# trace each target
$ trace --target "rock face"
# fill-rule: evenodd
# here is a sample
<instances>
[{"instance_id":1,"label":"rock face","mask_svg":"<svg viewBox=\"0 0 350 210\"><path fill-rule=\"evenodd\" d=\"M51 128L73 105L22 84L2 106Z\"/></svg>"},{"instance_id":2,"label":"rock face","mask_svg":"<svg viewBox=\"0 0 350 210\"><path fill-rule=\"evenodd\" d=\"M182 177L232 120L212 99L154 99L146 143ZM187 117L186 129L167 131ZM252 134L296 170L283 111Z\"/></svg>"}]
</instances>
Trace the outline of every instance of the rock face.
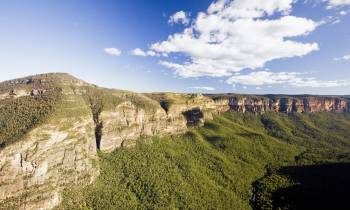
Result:
<instances>
[{"instance_id":1,"label":"rock face","mask_svg":"<svg viewBox=\"0 0 350 210\"><path fill-rule=\"evenodd\" d=\"M321 96L277 96L235 96L229 97L229 105L231 109L240 112L249 112L260 113L268 111L289 113L294 112L302 113L319 112L349 112L349 103L347 98L343 97Z\"/></svg>"},{"instance_id":2,"label":"rock face","mask_svg":"<svg viewBox=\"0 0 350 210\"><path fill-rule=\"evenodd\" d=\"M66 94L63 97L57 109L46 122L29 131L21 140L6 146L5 148L0 148L0 209L51 209L59 204L62 198L62 191L68 186L74 184L86 185L93 182L99 173L97 154L94 131L94 124L90 107L85 102L82 96L71 94ZM30 97L36 97L40 92L34 92Z\"/></svg>"},{"instance_id":3,"label":"rock face","mask_svg":"<svg viewBox=\"0 0 350 210\"><path fill-rule=\"evenodd\" d=\"M101 151L110 151L125 144L126 144L125 140L133 140L138 138L141 136L152 136L164 131L166 127L164 123L167 120L165 112L160 108L153 110L147 111L141 108L137 107L130 101L126 101L116 106L114 110L104 111L100 114L100 120L103 124L102 129L102 135L100 147Z\"/></svg>"},{"instance_id":4,"label":"rock face","mask_svg":"<svg viewBox=\"0 0 350 210\"><path fill-rule=\"evenodd\" d=\"M225 94L221 95L184 94L166 93L141 94L124 91L99 88L65 74L44 74L0 83L0 108L2 103L17 99L21 97L39 97L45 93L48 88L54 87L60 91L62 99L50 117L43 123L30 130L19 140L0 149L0 209L51 209L58 205L62 198L62 191L72 184L86 185L93 182L99 173L99 168L97 151L109 152L119 147L125 147L132 146L138 138L149 136L177 135L186 132L187 128L201 126L208 119L212 119L214 115L229 111L262 113L268 111L289 113L294 112L304 113L313 112L350 112L349 97L313 96L285 96L271 95L261 96Z\"/></svg>"},{"instance_id":5,"label":"rock face","mask_svg":"<svg viewBox=\"0 0 350 210\"><path fill-rule=\"evenodd\" d=\"M62 113L71 113L76 107L71 110L62 110L55 116L44 125L38 127L29 132L25 138L21 141L8 146L0 151L0 206L10 206L6 209L16 208L23 209L50 209L59 204L61 198L60 193L67 184L75 183L86 184L91 183L99 173L96 151L94 132L94 126L90 110L86 105L85 113L79 116L75 115L67 115ZM77 102L71 98L66 100L72 100L65 105L73 105ZM80 113L83 110L79 108Z\"/></svg>"},{"instance_id":6,"label":"rock face","mask_svg":"<svg viewBox=\"0 0 350 210\"><path fill-rule=\"evenodd\" d=\"M181 100L174 100L166 109L160 105L165 101L155 101L152 108L145 108L139 107L130 101L123 102L112 109L107 111L102 111L100 115L100 120L103 124L102 129L102 135L100 147L101 151L111 151L121 146L126 146L132 144L132 140L135 140L143 136L167 135L184 133L187 129L188 126L194 125L197 123L203 124L205 119L211 119L214 113L220 113L229 110L228 101L221 101L215 102L211 99L200 95L193 95L187 96L175 94L168 94L167 97L181 97ZM196 123L189 123L189 121L196 121Z\"/></svg>"}]
</instances>

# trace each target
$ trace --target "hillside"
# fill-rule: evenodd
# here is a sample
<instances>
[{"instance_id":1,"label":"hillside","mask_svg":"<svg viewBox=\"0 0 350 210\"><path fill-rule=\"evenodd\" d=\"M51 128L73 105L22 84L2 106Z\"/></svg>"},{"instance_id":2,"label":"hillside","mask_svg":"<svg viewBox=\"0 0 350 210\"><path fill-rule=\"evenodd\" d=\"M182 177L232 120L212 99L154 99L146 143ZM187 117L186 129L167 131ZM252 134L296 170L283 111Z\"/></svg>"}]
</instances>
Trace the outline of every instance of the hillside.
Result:
<instances>
[{"instance_id":1,"label":"hillside","mask_svg":"<svg viewBox=\"0 0 350 210\"><path fill-rule=\"evenodd\" d=\"M101 174L95 184L82 189L78 187L70 189L65 195L64 201L60 208L65 209L179 209L331 209L344 209L347 203L347 196L350 191L350 182L347 177L349 171L350 151L349 131L350 121L350 115L334 113L303 114L284 114L268 113L261 115L245 114L233 112L228 112L206 123L202 128L188 131L185 135L177 137L143 139L132 149L120 149L108 154L101 154ZM275 131L295 134L291 136L280 137ZM332 125L328 120L333 120L337 123ZM285 127L289 122L292 127ZM270 129L273 122L274 130ZM272 124L267 124L267 119Z\"/></svg>"},{"instance_id":2,"label":"hillside","mask_svg":"<svg viewBox=\"0 0 350 210\"><path fill-rule=\"evenodd\" d=\"M160 93L144 94L97 87L66 74L57 73L31 76L0 83L0 209L51 209L56 207L66 209L127 209L133 208L162 209L166 208L199 209L242 209L301 208L296 197L300 190L306 193L321 190L334 189L337 196L333 198L339 203L344 201L342 196L346 191L336 191L339 187L337 180L332 180L326 188L316 188L322 179L311 182L302 176L309 171L316 177L325 170L338 171L339 166L343 167L339 172L346 172L350 155L350 105L348 96L301 96L267 95L263 96L228 94L209 95L193 94ZM349 183L340 176L345 186ZM330 176L339 178L338 173Z\"/></svg>"}]
</instances>

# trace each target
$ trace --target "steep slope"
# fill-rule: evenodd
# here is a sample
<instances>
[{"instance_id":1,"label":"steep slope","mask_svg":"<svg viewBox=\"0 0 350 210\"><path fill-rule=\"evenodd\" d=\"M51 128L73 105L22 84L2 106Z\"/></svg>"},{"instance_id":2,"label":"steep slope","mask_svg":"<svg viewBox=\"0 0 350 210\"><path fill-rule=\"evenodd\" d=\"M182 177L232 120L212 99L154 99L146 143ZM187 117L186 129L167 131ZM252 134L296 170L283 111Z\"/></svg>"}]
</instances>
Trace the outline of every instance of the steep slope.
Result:
<instances>
[{"instance_id":1,"label":"steep slope","mask_svg":"<svg viewBox=\"0 0 350 210\"><path fill-rule=\"evenodd\" d=\"M246 113L239 113L231 111L215 117L199 129L192 129L183 136L146 139L140 141L131 149L118 149L110 154L101 154L101 175L94 184L82 189L78 187L67 192L60 208L65 209L186 209L312 209L346 209L350 185L348 178L350 155L350 115L341 113L322 113L302 114L296 113L290 114L269 112L261 115Z\"/></svg>"},{"instance_id":2,"label":"steep slope","mask_svg":"<svg viewBox=\"0 0 350 210\"><path fill-rule=\"evenodd\" d=\"M48 75L40 75L6 82L1 84L1 91L10 90L13 94L21 91L22 95L6 96L0 103L2 113L0 117L1 121L1 132L6 131L16 133L15 138L10 138L6 135L1 136L2 147L0 151L0 209L37 209L42 208L49 209L59 204L61 198L60 194L64 187L73 183L85 185L91 183L99 173L97 161L94 132L94 125L90 108L85 102L82 96L76 95L70 86L89 85L68 75L62 74L52 74ZM39 115L47 106L46 94L55 90L54 103L50 104L44 114ZM8 121L7 116L14 117ZM24 108L17 105L23 103ZM32 93L39 92L39 94Z\"/></svg>"}]
</instances>

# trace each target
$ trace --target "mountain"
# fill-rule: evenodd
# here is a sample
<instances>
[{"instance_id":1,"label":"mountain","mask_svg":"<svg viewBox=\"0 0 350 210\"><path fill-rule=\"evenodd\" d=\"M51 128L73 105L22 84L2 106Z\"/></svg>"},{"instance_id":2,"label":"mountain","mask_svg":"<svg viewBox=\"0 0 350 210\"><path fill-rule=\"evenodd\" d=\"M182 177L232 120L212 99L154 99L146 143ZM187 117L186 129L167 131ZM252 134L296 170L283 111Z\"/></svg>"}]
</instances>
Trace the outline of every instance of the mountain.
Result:
<instances>
[{"instance_id":1,"label":"mountain","mask_svg":"<svg viewBox=\"0 0 350 210\"><path fill-rule=\"evenodd\" d=\"M105 209L148 208L152 209L177 208L214 208L227 209L272 208L275 202L287 192L276 194L277 190L292 186L297 182L289 179L292 169L285 170L284 166L296 168L318 164L346 163L349 158L350 97L346 96L276 95L202 94L152 93L144 94L98 87L63 73L55 73L30 76L0 83L0 209L23 209L82 208ZM299 206L291 198L289 203L278 202L277 207ZM271 177L283 181L276 182Z\"/></svg>"}]
</instances>

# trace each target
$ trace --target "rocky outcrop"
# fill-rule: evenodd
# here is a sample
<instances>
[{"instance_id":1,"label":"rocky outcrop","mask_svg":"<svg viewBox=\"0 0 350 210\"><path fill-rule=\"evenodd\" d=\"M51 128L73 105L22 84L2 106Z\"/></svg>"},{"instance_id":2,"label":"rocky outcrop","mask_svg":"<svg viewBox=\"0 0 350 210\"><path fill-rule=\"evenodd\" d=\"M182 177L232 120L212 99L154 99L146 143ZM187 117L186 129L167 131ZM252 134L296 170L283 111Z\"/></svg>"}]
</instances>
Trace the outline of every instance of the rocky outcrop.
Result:
<instances>
[{"instance_id":1,"label":"rocky outcrop","mask_svg":"<svg viewBox=\"0 0 350 210\"><path fill-rule=\"evenodd\" d=\"M100 146L101 151L111 151L118 147L122 146L122 145L126 146L128 140L134 140L142 136L149 136L156 135L162 132L165 132L166 127L164 122L167 122L166 113L160 108L153 110L147 111L134 105L131 101L127 101L118 105L112 110L102 111L100 115L100 120L103 124L102 129L102 136Z\"/></svg>"},{"instance_id":2,"label":"rocky outcrop","mask_svg":"<svg viewBox=\"0 0 350 210\"><path fill-rule=\"evenodd\" d=\"M229 105L231 109L240 112L249 112L260 113L268 111L288 113L295 112L301 113L320 112L349 112L349 103L347 98L340 97L322 96L277 96L273 95L271 96L235 96L229 97Z\"/></svg>"},{"instance_id":3,"label":"rocky outcrop","mask_svg":"<svg viewBox=\"0 0 350 210\"><path fill-rule=\"evenodd\" d=\"M100 120L103 124L102 129L102 136L100 144L100 149L103 151L111 151L118 147L132 145L133 141L143 136L167 135L171 135L183 133L187 130L187 127L198 123L203 124L205 119L211 119L215 113L220 113L228 110L229 108L227 100L215 101L202 95L187 95L171 94L171 97L180 97L168 104L166 108L164 106L164 100L158 101L153 107L148 109L139 107L130 101L126 101L117 105L113 109L106 111L102 111L100 115Z\"/></svg>"}]
</instances>

